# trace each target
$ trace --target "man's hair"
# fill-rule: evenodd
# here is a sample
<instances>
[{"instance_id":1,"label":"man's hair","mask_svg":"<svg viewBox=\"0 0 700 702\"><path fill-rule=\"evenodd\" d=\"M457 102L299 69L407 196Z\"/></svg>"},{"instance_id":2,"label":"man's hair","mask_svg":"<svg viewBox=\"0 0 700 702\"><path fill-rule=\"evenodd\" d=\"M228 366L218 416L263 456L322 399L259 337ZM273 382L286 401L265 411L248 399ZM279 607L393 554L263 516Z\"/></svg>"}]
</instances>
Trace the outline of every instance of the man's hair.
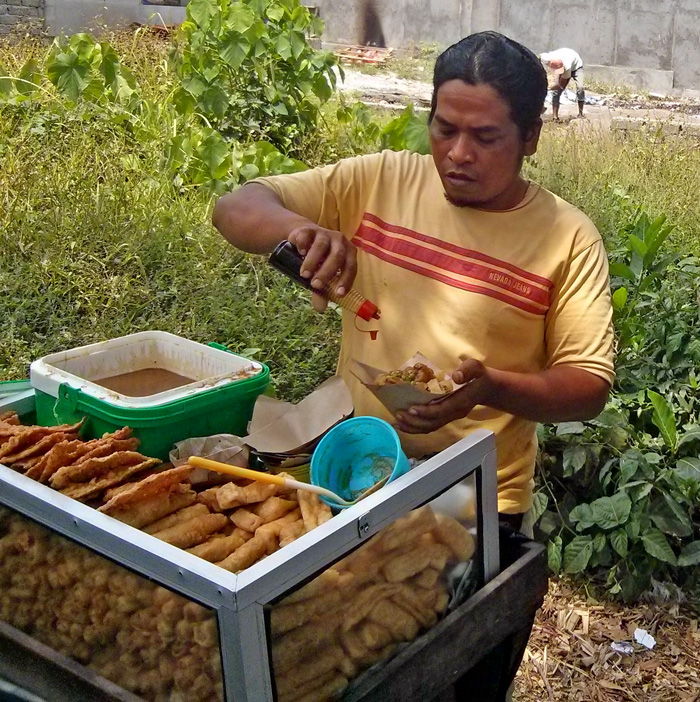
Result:
<instances>
[{"instance_id":1,"label":"man's hair","mask_svg":"<svg viewBox=\"0 0 700 702\"><path fill-rule=\"evenodd\" d=\"M433 118L437 105L438 90L446 81L459 80L471 85L488 84L509 104L511 117L519 129L521 138L525 139L541 118L547 91L547 78L545 69L534 53L514 40L494 31L485 31L470 35L449 47L438 58L435 65L433 79L433 91L429 121Z\"/></svg>"}]
</instances>

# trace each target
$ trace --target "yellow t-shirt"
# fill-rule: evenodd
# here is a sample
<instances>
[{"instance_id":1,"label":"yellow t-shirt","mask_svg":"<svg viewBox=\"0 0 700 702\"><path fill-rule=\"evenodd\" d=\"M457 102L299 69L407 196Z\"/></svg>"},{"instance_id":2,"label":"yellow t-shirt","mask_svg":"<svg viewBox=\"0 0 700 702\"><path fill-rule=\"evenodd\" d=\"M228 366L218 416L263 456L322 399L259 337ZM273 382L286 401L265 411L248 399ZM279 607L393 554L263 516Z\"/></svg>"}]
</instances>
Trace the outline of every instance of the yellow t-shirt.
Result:
<instances>
[{"instance_id":1,"label":"yellow t-shirt","mask_svg":"<svg viewBox=\"0 0 700 702\"><path fill-rule=\"evenodd\" d=\"M275 190L287 208L327 228L342 231L358 248L358 273L353 288L380 307L382 320L375 325L379 331L376 341L357 329L353 313L343 312L343 333L338 370L350 388L357 415L373 415L392 421L387 409L347 370L352 359L386 370L396 369L418 351L448 373L457 366L462 353L497 369L531 374L561 364L582 368L612 383L614 377L612 315L606 254L600 235L591 221L579 210L539 186L531 186L522 203L510 211L494 212L448 204L431 157L405 152L384 151L296 174L270 177L259 181ZM467 417L426 435L400 434L407 455L417 457L440 451L478 427L494 431L497 440L499 511L509 513L525 512L530 506L537 446L536 423L480 405Z\"/></svg>"}]
</instances>

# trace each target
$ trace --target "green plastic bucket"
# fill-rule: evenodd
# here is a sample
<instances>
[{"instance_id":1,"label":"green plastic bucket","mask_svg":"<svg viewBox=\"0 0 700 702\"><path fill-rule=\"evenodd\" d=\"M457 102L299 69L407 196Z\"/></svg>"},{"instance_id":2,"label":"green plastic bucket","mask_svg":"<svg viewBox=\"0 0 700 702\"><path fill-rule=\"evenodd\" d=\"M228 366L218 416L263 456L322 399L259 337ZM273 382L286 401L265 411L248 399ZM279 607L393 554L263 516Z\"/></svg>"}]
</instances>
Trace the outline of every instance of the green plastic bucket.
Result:
<instances>
[{"instance_id":1,"label":"green plastic bucket","mask_svg":"<svg viewBox=\"0 0 700 702\"><path fill-rule=\"evenodd\" d=\"M92 382L76 383L75 367L70 367L71 373L65 372L60 366L80 362L79 349L64 353L65 358L55 355L40 360L52 362L38 365L32 364L33 382L35 392L37 423L43 425L74 423L87 418L81 434L85 438L96 438L126 426L131 428L134 436L140 439L139 451L145 455L166 460L174 444L188 438L224 433L244 436L258 396L265 391L269 383L269 370L266 365L234 354L217 344L207 346L179 339L173 342L173 336L154 331L159 344L178 343L188 353L232 354L239 363L253 363L260 368L256 375L208 387L202 385L178 398L158 404L147 404L134 397L132 407L123 395L118 401L110 401L109 396L95 397L91 390ZM94 345L82 348L95 354L101 353L100 362L108 363L110 359L103 360L104 351ZM118 340L123 347L128 336ZM177 391L163 397L177 396Z\"/></svg>"}]
</instances>

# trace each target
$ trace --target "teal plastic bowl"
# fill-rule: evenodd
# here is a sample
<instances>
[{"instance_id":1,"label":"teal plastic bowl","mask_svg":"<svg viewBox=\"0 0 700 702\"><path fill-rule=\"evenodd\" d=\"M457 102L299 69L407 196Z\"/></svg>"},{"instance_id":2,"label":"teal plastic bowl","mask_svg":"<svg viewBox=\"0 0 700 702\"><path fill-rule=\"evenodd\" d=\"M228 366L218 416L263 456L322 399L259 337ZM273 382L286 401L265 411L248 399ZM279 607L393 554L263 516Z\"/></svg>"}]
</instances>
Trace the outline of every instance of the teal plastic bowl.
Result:
<instances>
[{"instance_id":1,"label":"teal plastic bowl","mask_svg":"<svg viewBox=\"0 0 700 702\"><path fill-rule=\"evenodd\" d=\"M351 500L389 474L389 482L410 470L410 464L401 447L398 435L391 425L379 418L363 416L345 420L328 431L319 443L312 456L310 471L311 484L331 490L344 499ZM343 505L337 504L328 498L321 496L322 500L335 509L342 509Z\"/></svg>"}]
</instances>

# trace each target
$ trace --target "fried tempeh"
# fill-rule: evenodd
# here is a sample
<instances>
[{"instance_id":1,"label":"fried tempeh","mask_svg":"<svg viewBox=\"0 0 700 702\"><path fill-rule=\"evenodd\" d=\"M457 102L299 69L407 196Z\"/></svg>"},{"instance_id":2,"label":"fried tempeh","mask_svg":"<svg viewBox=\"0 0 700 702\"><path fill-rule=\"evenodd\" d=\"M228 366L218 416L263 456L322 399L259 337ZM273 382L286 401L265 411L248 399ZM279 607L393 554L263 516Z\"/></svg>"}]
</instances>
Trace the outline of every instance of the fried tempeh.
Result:
<instances>
[{"instance_id":1,"label":"fried tempeh","mask_svg":"<svg viewBox=\"0 0 700 702\"><path fill-rule=\"evenodd\" d=\"M36 456L44 453L49 450L52 446L67 438L69 435L62 432L54 432L43 437L31 445L13 453L4 455L3 460L7 463L12 463Z\"/></svg>"},{"instance_id":2,"label":"fried tempeh","mask_svg":"<svg viewBox=\"0 0 700 702\"><path fill-rule=\"evenodd\" d=\"M56 489L64 488L73 483L82 483L101 476L117 467L136 465L148 458L135 451L119 451L106 456L91 458L69 466L65 466L57 471L50 479L50 485Z\"/></svg>"},{"instance_id":3,"label":"fried tempeh","mask_svg":"<svg viewBox=\"0 0 700 702\"><path fill-rule=\"evenodd\" d=\"M199 516L171 527L152 534L157 538L170 544L184 549L192 547L205 541L209 535L223 528L228 522L227 516L220 514L210 514Z\"/></svg>"},{"instance_id":4,"label":"fried tempeh","mask_svg":"<svg viewBox=\"0 0 700 702\"><path fill-rule=\"evenodd\" d=\"M99 511L107 511L130 503L135 501L139 501L166 491L174 485L183 481L188 477L192 470L190 466L184 465L179 467L166 470L150 475L137 482L131 484L130 488L113 496L106 504L101 507Z\"/></svg>"},{"instance_id":5,"label":"fried tempeh","mask_svg":"<svg viewBox=\"0 0 700 702\"><path fill-rule=\"evenodd\" d=\"M171 513L184 510L194 503L196 495L189 487L183 485L181 490L174 490L151 496L144 500L126 504L105 512L114 518L136 528L142 528L167 518Z\"/></svg>"},{"instance_id":6,"label":"fried tempeh","mask_svg":"<svg viewBox=\"0 0 700 702\"><path fill-rule=\"evenodd\" d=\"M150 458L140 463L126 467L119 466L111 470L104 475L93 478L88 482L71 484L61 490L61 493L78 500L85 500L95 496L107 489L146 469L154 466L160 463L160 459Z\"/></svg>"},{"instance_id":7,"label":"fried tempeh","mask_svg":"<svg viewBox=\"0 0 700 702\"><path fill-rule=\"evenodd\" d=\"M17 412L11 410L0 413L0 422L6 423L12 425L20 425L19 418Z\"/></svg>"}]
</instances>

